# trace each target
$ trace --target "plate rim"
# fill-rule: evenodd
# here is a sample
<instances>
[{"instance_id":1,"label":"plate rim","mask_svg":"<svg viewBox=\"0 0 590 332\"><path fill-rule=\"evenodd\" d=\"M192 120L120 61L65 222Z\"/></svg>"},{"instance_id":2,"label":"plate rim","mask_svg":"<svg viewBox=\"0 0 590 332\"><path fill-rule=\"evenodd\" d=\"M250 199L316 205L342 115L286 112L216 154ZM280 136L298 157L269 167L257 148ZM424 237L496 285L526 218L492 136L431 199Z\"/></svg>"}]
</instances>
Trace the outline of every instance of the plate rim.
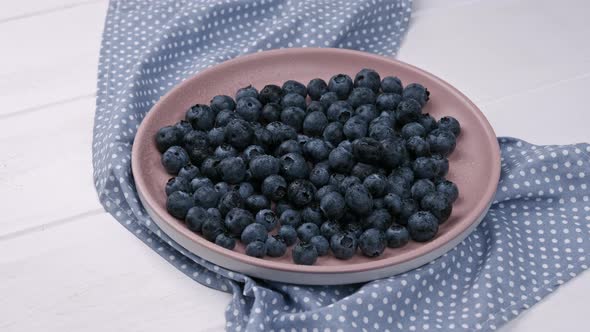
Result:
<instances>
[{"instance_id":1,"label":"plate rim","mask_svg":"<svg viewBox=\"0 0 590 332\"><path fill-rule=\"evenodd\" d=\"M494 131L489 122L479 108L466 96L457 89L447 82L429 72L399 60L378 55L354 50L331 48L284 48L243 55L210 67L186 79L175 86L157 101L147 113L141 122L134 139L132 149L131 168L134 182L143 204L149 206L155 217L149 213L154 220L158 219L165 222L176 231L208 249L232 259L237 259L243 263L270 269L288 272L327 274L333 274L369 271L392 265L402 264L435 251L439 250L471 226L485 212L492 201L497 188L501 169L499 145ZM216 71L225 67L240 65L254 59L281 56L291 56L305 53L309 54L326 53L321 56L332 54L336 56L344 54L367 58L380 61L386 61L426 77L449 90L455 97L465 102L485 129L485 137L491 147L495 164L489 177L489 184L477 205L472 208L469 217L472 221L451 235L452 231L422 245L429 250L417 255L413 251L375 261L352 264L332 265L316 265L308 266L267 260L248 256L241 253L223 248L211 242L192 232L178 220L167 214L163 215L150 207L157 205L151 193L145 189L146 185L143 176L135 176L142 174L140 157L138 152L143 145L153 142L152 137L148 137L145 124L151 121L156 115L164 102L182 91L184 86L189 85L191 81L212 71ZM166 234L178 242L171 234Z\"/></svg>"}]
</instances>

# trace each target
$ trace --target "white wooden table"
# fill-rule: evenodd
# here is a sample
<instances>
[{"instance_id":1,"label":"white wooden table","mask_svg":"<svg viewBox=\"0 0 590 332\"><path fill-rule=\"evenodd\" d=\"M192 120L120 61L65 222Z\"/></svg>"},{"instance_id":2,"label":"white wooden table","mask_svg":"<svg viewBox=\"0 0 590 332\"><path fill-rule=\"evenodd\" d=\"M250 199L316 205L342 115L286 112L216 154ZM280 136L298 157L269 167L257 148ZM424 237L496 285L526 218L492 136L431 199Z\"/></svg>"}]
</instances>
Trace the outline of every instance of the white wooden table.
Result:
<instances>
[{"instance_id":1,"label":"white wooden table","mask_svg":"<svg viewBox=\"0 0 590 332\"><path fill-rule=\"evenodd\" d=\"M91 141L98 52L107 3L103 0L22 0L2 2L0 8L0 203L0 331L206 331L223 330L224 311L231 296L207 288L187 278L139 241L100 208L92 182ZM490 120L498 135L516 136L540 144L590 142L590 111L586 105L590 81L590 29L587 23L590 2L584 0L554 1L523 0L451 1L422 0L415 3L415 16L398 58L430 71L455 85L478 104ZM586 303L590 300L590 273L584 273L504 327L503 331L582 331L589 322Z\"/></svg>"}]
</instances>

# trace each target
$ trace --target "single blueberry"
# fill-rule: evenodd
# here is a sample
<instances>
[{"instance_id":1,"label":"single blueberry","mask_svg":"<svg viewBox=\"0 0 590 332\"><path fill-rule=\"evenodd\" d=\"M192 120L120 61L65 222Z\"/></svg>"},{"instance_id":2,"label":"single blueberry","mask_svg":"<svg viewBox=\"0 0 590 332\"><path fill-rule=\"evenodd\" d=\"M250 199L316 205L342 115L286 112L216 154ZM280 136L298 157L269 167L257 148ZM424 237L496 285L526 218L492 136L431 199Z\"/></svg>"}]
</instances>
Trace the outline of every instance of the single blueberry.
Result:
<instances>
[{"instance_id":1,"label":"single blueberry","mask_svg":"<svg viewBox=\"0 0 590 332\"><path fill-rule=\"evenodd\" d=\"M344 140L343 125L339 122L332 122L328 124L327 125L324 130L322 135L324 140L331 143L331 144L336 145L340 143L340 142Z\"/></svg>"},{"instance_id":2,"label":"single blueberry","mask_svg":"<svg viewBox=\"0 0 590 332\"><path fill-rule=\"evenodd\" d=\"M302 223L297 229L298 236L301 241L304 242L310 242L311 238L315 236L320 235L320 230L318 226L316 224L312 223Z\"/></svg>"},{"instance_id":3,"label":"single blueberry","mask_svg":"<svg viewBox=\"0 0 590 332\"><path fill-rule=\"evenodd\" d=\"M349 188L346 192L345 197L346 206L353 212L358 215L366 215L370 213L373 207L373 203L372 196L364 186L360 184L355 184Z\"/></svg>"},{"instance_id":4,"label":"single blueberry","mask_svg":"<svg viewBox=\"0 0 590 332\"><path fill-rule=\"evenodd\" d=\"M364 87L358 87L353 89L348 98L348 102L350 103L352 107L356 109L358 107L362 105L369 104L375 104L377 98L374 92L370 88Z\"/></svg>"},{"instance_id":5,"label":"single blueberry","mask_svg":"<svg viewBox=\"0 0 590 332\"><path fill-rule=\"evenodd\" d=\"M397 248L402 247L408 243L410 236L408 230L403 226L397 224L393 224L392 226L388 228L385 232L385 236L387 240L387 246L391 248Z\"/></svg>"},{"instance_id":6,"label":"single blueberry","mask_svg":"<svg viewBox=\"0 0 590 332\"><path fill-rule=\"evenodd\" d=\"M424 137L426 134L426 129L418 122L412 122L405 124L402 128L401 133L403 137L407 139L413 136L419 136Z\"/></svg>"},{"instance_id":7,"label":"single blueberry","mask_svg":"<svg viewBox=\"0 0 590 332\"><path fill-rule=\"evenodd\" d=\"M249 123L244 120L240 119L234 119L229 122L225 128L225 138L227 142L236 148L240 150L245 148L250 145L254 135L254 131Z\"/></svg>"},{"instance_id":8,"label":"single blueberry","mask_svg":"<svg viewBox=\"0 0 590 332\"><path fill-rule=\"evenodd\" d=\"M256 194L249 196L245 201L245 205L248 210L254 213L255 213L261 210L268 209L272 206L269 200L266 196L258 194Z\"/></svg>"},{"instance_id":9,"label":"single blueberry","mask_svg":"<svg viewBox=\"0 0 590 332\"><path fill-rule=\"evenodd\" d=\"M418 121L425 129L426 133L430 132L438 127L437 121L429 114L428 113L423 113Z\"/></svg>"},{"instance_id":10,"label":"single blueberry","mask_svg":"<svg viewBox=\"0 0 590 332\"><path fill-rule=\"evenodd\" d=\"M331 236L330 241L330 247L335 257L339 259L349 259L353 257L356 252L357 248L357 242L356 238L352 235L347 233L338 233Z\"/></svg>"},{"instance_id":11,"label":"single blueberry","mask_svg":"<svg viewBox=\"0 0 590 332\"><path fill-rule=\"evenodd\" d=\"M300 211L299 211L292 209L287 209L280 214L279 220L282 226L283 225L288 225L292 226L296 228L301 224L302 220Z\"/></svg>"},{"instance_id":12,"label":"single blueberry","mask_svg":"<svg viewBox=\"0 0 590 332\"><path fill-rule=\"evenodd\" d=\"M430 155L430 145L427 140L422 137L418 136L411 136L406 142L406 149L411 157L415 158L420 157L426 157Z\"/></svg>"},{"instance_id":13,"label":"single blueberry","mask_svg":"<svg viewBox=\"0 0 590 332\"><path fill-rule=\"evenodd\" d=\"M282 89L286 94L291 93L295 93L305 97L307 96L307 89L305 85L297 81L293 80L289 80L283 83Z\"/></svg>"},{"instance_id":14,"label":"single blueberry","mask_svg":"<svg viewBox=\"0 0 590 332\"><path fill-rule=\"evenodd\" d=\"M225 131L223 128L217 127L216 128L212 128L207 134L207 140L210 146L215 147L222 145L225 139Z\"/></svg>"},{"instance_id":15,"label":"single blueberry","mask_svg":"<svg viewBox=\"0 0 590 332\"><path fill-rule=\"evenodd\" d=\"M338 147L330 152L328 161L331 169L337 172L348 172L353 166L353 156L350 152L343 148Z\"/></svg>"},{"instance_id":16,"label":"single blueberry","mask_svg":"<svg viewBox=\"0 0 590 332\"><path fill-rule=\"evenodd\" d=\"M283 91L280 86L269 84L271 85L268 85L264 86L262 90L260 90L258 97L259 101L263 104L274 103L279 103L283 95Z\"/></svg>"},{"instance_id":17,"label":"single blueberry","mask_svg":"<svg viewBox=\"0 0 590 332\"><path fill-rule=\"evenodd\" d=\"M327 159L329 155L330 151L328 144L324 141L320 139L311 139L303 146L304 155L308 157L312 162L318 162Z\"/></svg>"},{"instance_id":18,"label":"single blueberry","mask_svg":"<svg viewBox=\"0 0 590 332\"><path fill-rule=\"evenodd\" d=\"M253 178L259 180L263 180L269 176L278 174L280 170L280 160L270 155L260 155L255 157L250 161L249 165Z\"/></svg>"},{"instance_id":19,"label":"single blueberry","mask_svg":"<svg viewBox=\"0 0 590 332\"><path fill-rule=\"evenodd\" d=\"M327 184L329 183L330 176L331 174L329 168L324 165L316 165L311 171L309 176L309 180L318 188L322 187Z\"/></svg>"},{"instance_id":20,"label":"single blueberry","mask_svg":"<svg viewBox=\"0 0 590 332\"><path fill-rule=\"evenodd\" d=\"M452 201L448 198L446 194L439 192L435 191L427 194L421 199L420 204L422 210L428 211L434 215L438 220L438 222L442 224L448 219L452 212Z\"/></svg>"},{"instance_id":21,"label":"single blueberry","mask_svg":"<svg viewBox=\"0 0 590 332\"><path fill-rule=\"evenodd\" d=\"M417 157L412 164L412 168L414 172L415 177L419 179L430 179L435 178L439 171L439 164L431 158L427 157Z\"/></svg>"},{"instance_id":22,"label":"single blueberry","mask_svg":"<svg viewBox=\"0 0 590 332\"><path fill-rule=\"evenodd\" d=\"M341 227L339 223L335 221L324 221L320 227L320 231L321 235L327 239L329 239L335 234L342 233L342 231Z\"/></svg>"},{"instance_id":23,"label":"single blueberry","mask_svg":"<svg viewBox=\"0 0 590 332\"><path fill-rule=\"evenodd\" d=\"M234 100L230 96L224 95L216 95L218 96L214 96L210 102L210 106L213 111L217 114L222 110L233 110L236 108L236 104Z\"/></svg>"},{"instance_id":24,"label":"single blueberry","mask_svg":"<svg viewBox=\"0 0 590 332\"><path fill-rule=\"evenodd\" d=\"M401 96L398 94L388 93L384 93L379 95L376 99L375 103L377 111L386 111L390 112L395 111L402 100Z\"/></svg>"},{"instance_id":25,"label":"single blueberry","mask_svg":"<svg viewBox=\"0 0 590 332\"><path fill-rule=\"evenodd\" d=\"M402 94L403 90L402 84L401 80L397 77L391 76L386 76L381 82L381 88L384 93L387 93Z\"/></svg>"},{"instance_id":26,"label":"single blueberry","mask_svg":"<svg viewBox=\"0 0 590 332\"><path fill-rule=\"evenodd\" d=\"M192 231L197 233L201 232L202 225L207 217L208 215L207 211L203 208L199 206L194 206L188 210L185 218L185 222L188 228Z\"/></svg>"},{"instance_id":27,"label":"single blueberry","mask_svg":"<svg viewBox=\"0 0 590 332\"><path fill-rule=\"evenodd\" d=\"M191 192L192 191L193 192L202 187L207 186L213 186L213 182L208 178L204 177L197 177L190 181Z\"/></svg>"},{"instance_id":28,"label":"single blueberry","mask_svg":"<svg viewBox=\"0 0 590 332\"><path fill-rule=\"evenodd\" d=\"M332 122L337 121L343 124L351 117L354 111L352 106L346 101L340 100L342 101L337 101L331 104L326 113L328 120Z\"/></svg>"},{"instance_id":29,"label":"single blueberry","mask_svg":"<svg viewBox=\"0 0 590 332\"><path fill-rule=\"evenodd\" d=\"M372 92L377 93L379 92L381 85L381 80L380 76L376 71L372 69L364 68L356 74L354 81L354 85L356 88L363 87L370 89Z\"/></svg>"},{"instance_id":30,"label":"single blueberry","mask_svg":"<svg viewBox=\"0 0 590 332\"><path fill-rule=\"evenodd\" d=\"M168 196L174 192L178 191L189 192L191 191L190 185L189 181L185 178L180 176L176 177L174 177L169 179L166 184L165 189L166 195Z\"/></svg>"},{"instance_id":31,"label":"single blueberry","mask_svg":"<svg viewBox=\"0 0 590 332\"><path fill-rule=\"evenodd\" d=\"M288 93L283 96L281 100L281 105L283 109L283 112L288 108L292 107L302 109L300 110L305 110L307 105L306 104L305 97L301 96L300 94L292 93Z\"/></svg>"},{"instance_id":32,"label":"single blueberry","mask_svg":"<svg viewBox=\"0 0 590 332\"><path fill-rule=\"evenodd\" d=\"M221 196L218 204L218 208L222 215L226 216L228 212L234 208L242 208L244 205L244 200L237 191L232 190Z\"/></svg>"},{"instance_id":33,"label":"single blueberry","mask_svg":"<svg viewBox=\"0 0 590 332\"><path fill-rule=\"evenodd\" d=\"M403 198L401 202L401 209L399 215L399 217L397 221L399 224L406 225L409 217L418 211L419 207L418 205L413 199L409 198Z\"/></svg>"},{"instance_id":34,"label":"single blueberry","mask_svg":"<svg viewBox=\"0 0 590 332\"><path fill-rule=\"evenodd\" d=\"M294 206L298 207L302 207L310 203L314 198L316 190L315 186L308 180L302 179L296 179L289 184L288 189L288 199Z\"/></svg>"},{"instance_id":35,"label":"single blueberry","mask_svg":"<svg viewBox=\"0 0 590 332\"><path fill-rule=\"evenodd\" d=\"M252 85L248 85L248 86L238 89L235 96L235 100L238 101L243 98L248 97L258 98L258 90L254 87Z\"/></svg>"},{"instance_id":36,"label":"single blueberry","mask_svg":"<svg viewBox=\"0 0 590 332\"><path fill-rule=\"evenodd\" d=\"M390 226L393 220L391 215L387 209L374 209L363 221L363 228L375 228L384 231Z\"/></svg>"},{"instance_id":37,"label":"single blueberry","mask_svg":"<svg viewBox=\"0 0 590 332\"><path fill-rule=\"evenodd\" d=\"M330 220L338 220L343 217L346 211L346 205L344 197L340 193L336 192L328 192L321 198L320 205L320 209L325 217Z\"/></svg>"},{"instance_id":38,"label":"single blueberry","mask_svg":"<svg viewBox=\"0 0 590 332\"><path fill-rule=\"evenodd\" d=\"M203 222L201 229L201 232L204 238L211 242L215 242L218 235L224 233L223 225L221 221L213 217L208 215Z\"/></svg>"},{"instance_id":39,"label":"single blueberry","mask_svg":"<svg viewBox=\"0 0 590 332\"><path fill-rule=\"evenodd\" d=\"M389 193L384 196L384 208L385 208L393 215L399 215L402 209L402 199L397 195L393 193Z\"/></svg>"},{"instance_id":40,"label":"single blueberry","mask_svg":"<svg viewBox=\"0 0 590 332\"><path fill-rule=\"evenodd\" d=\"M241 233L240 238L243 244L247 245L254 241L266 241L268 233L266 229L263 225L256 223L251 223L244 227Z\"/></svg>"},{"instance_id":41,"label":"single blueberry","mask_svg":"<svg viewBox=\"0 0 590 332\"><path fill-rule=\"evenodd\" d=\"M411 188L411 195L414 200L419 201L425 196L430 193L435 191L435 186L433 182L427 179L417 179L419 180L415 181Z\"/></svg>"},{"instance_id":42,"label":"single blueberry","mask_svg":"<svg viewBox=\"0 0 590 332\"><path fill-rule=\"evenodd\" d=\"M343 125L343 132L347 139L353 140L365 137L367 135L368 125L366 121L359 116L353 116Z\"/></svg>"},{"instance_id":43,"label":"single blueberry","mask_svg":"<svg viewBox=\"0 0 590 332\"><path fill-rule=\"evenodd\" d=\"M320 235L316 235L310 239L309 243L313 245L316 249L318 254L318 256L323 256L328 254L330 247L329 241L324 236Z\"/></svg>"},{"instance_id":44,"label":"single blueberry","mask_svg":"<svg viewBox=\"0 0 590 332\"><path fill-rule=\"evenodd\" d=\"M287 183L283 177L279 175L272 175L263 180L261 188L262 194L269 198L271 200L276 202L282 199L287 193Z\"/></svg>"},{"instance_id":45,"label":"single blueberry","mask_svg":"<svg viewBox=\"0 0 590 332\"><path fill-rule=\"evenodd\" d=\"M215 126L221 128L223 128L227 126L232 120L241 118L236 112L229 110L221 110L217 115L215 119Z\"/></svg>"},{"instance_id":46,"label":"single blueberry","mask_svg":"<svg viewBox=\"0 0 590 332\"><path fill-rule=\"evenodd\" d=\"M246 246L245 251L246 255L254 257L261 258L265 256L267 252L266 243L265 245L265 240L257 240L250 243Z\"/></svg>"},{"instance_id":47,"label":"single blueberry","mask_svg":"<svg viewBox=\"0 0 590 332\"><path fill-rule=\"evenodd\" d=\"M194 192L193 197L195 205L200 206L207 209L208 208L216 207L219 201L220 195L213 186L204 186L199 188Z\"/></svg>"},{"instance_id":48,"label":"single blueberry","mask_svg":"<svg viewBox=\"0 0 590 332\"><path fill-rule=\"evenodd\" d=\"M339 100L339 99L338 95L334 92L327 92L321 96L319 101L326 110L329 108L331 104Z\"/></svg>"},{"instance_id":49,"label":"single blueberry","mask_svg":"<svg viewBox=\"0 0 590 332\"><path fill-rule=\"evenodd\" d=\"M447 180L443 180L443 181L437 184L436 189L439 192L445 194L448 199L451 203L455 201L458 197L459 196L459 192L457 186L452 182Z\"/></svg>"},{"instance_id":50,"label":"single blueberry","mask_svg":"<svg viewBox=\"0 0 590 332\"><path fill-rule=\"evenodd\" d=\"M294 264L303 265L313 265L317 261L318 253L316 248L313 244L307 243L298 243L292 250L292 256Z\"/></svg>"},{"instance_id":51,"label":"single blueberry","mask_svg":"<svg viewBox=\"0 0 590 332\"><path fill-rule=\"evenodd\" d=\"M285 124L281 122L273 122L266 125L266 129L270 131L273 139L273 145L278 145L287 140L293 139L297 139L297 133L294 128Z\"/></svg>"},{"instance_id":52,"label":"single blueberry","mask_svg":"<svg viewBox=\"0 0 590 332\"><path fill-rule=\"evenodd\" d=\"M181 145L183 141L183 135L181 131L177 127L173 126L167 126L160 128L156 134L155 139L157 150L163 153L168 149L173 146Z\"/></svg>"},{"instance_id":53,"label":"single blueberry","mask_svg":"<svg viewBox=\"0 0 590 332\"><path fill-rule=\"evenodd\" d=\"M297 240L297 232L296 230L293 226L289 225L282 225L279 229L278 231L278 235L284 240L287 246L290 246L294 244Z\"/></svg>"},{"instance_id":54,"label":"single blueberry","mask_svg":"<svg viewBox=\"0 0 590 332\"><path fill-rule=\"evenodd\" d=\"M405 87L403 90L402 96L405 101L409 99L417 101L422 107L426 104L429 99L430 93L425 87L417 83L412 83Z\"/></svg>"},{"instance_id":55,"label":"single blueberry","mask_svg":"<svg viewBox=\"0 0 590 332\"><path fill-rule=\"evenodd\" d=\"M161 162L166 171L170 174L177 175L180 169L186 165L190 162L189 157L186 151L182 147L178 146L172 146L163 153L161 157Z\"/></svg>"},{"instance_id":56,"label":"single blueberry","mask_svg":"<svg viewBox=\"0 0 590 332\"><path fill-rule=\"evenodd\" d=\"M313 223L319 226L322 224L323 220L321 212L319 208L319 205L315 204L314 204L304 208L301 213L303 223Z\"/></svg>"},{"instance_id":57,"label":"single blueberry","mask_svg":"<svg viewBox=\"0 0 590 332\"><path fill-rule=\"evenodd\" d=\"M320 112L325 114L326 112L326 110L321 102L319 101L313 100L315 101L311 101L307 106L306 111L307 114L314 112Z\"/></svg>"},{"instance_id":58,"label":"single blueberry","mask_svg":"<svg viewBox=\"0 0 590 332\"><path fill-rule=\"evenodd\" d=\"M212 129L215 123L216 116L216 112L211 109L208 105L196 104L189 109L186 114L186 120L191 123L192 127L195 129L206 131Z\"/></svg>"},{"instance_id":59,"label":"single blueberry","mask_svg":"<svg viewBox=\"0 0 590 332\"><path fill-rule=\"evenodd\" d=\"M353 88L353 82L349 75L343 74L339 74L332 76L328 83L328 91L336 93L337 97L342 100L348 97Z\"/></svg>"},{"instance_id":60,"label":"single blueberry","mask_svg":"<svg viewBox=\"0 0 590 332\"><path fill-rule=\"evenodd\" d=\"M449 170L449 163L448 159L440 155L436 154L435 154L431 157L438 165L438 167L439 171L436 176L438 177L442 177L446 176Z\"/></svg>"},{"instance_id":61,"label":"single blueberry","mask_svg":"<svg viewBox=\"0 0 590 332\"><path fill-rule=\"evenodd\" d=\"M305 118L302 125L303 133L310 136L320 136L323 134L324 130L328 124L328 120L326 116L323 112L319 111L313 111L315 112L308 113Z\"/></svg>"},{"instance_id":62,"label":"single blueberry","mask_svg":"<svg viewBox=\"0 0 590 332\"><path fill-rule=\"evenodd\" d=\"M246 171L246 165L241 157L227 157L219 162L218 167L218 173L222 180L226 182L231 184L235 184L240 182L244 180Z\"/></svg>"},{"instance_id":63,"label":"single blueberry","mask_svg":"<svg viewBox=\"0 0 590 332\"><path fill-rule=\"evenodd\" d=\"M451 154L454 150L456 146L456 139L453 133L449 130L435 129L428 134L427 139L430 146L431 153L438 154L445 157Z\"/></svg>"},{"instance_id":64,"label":"single blueberry","mask_svg":"<svg viewBox=\"0 0 590 332\"><path fill-rule=\"evenodd\" d=\"M380 197L385 196L388 183L386 177L380 174L371 174L364 179L363 184L369 192L373 197Z\"/></svg>"},{"instance_id":65,"label":"single blueberry","mask_svg":"<svg viewBox=\"0 0 590 332\"><path fill-rule=\"evenodd\" d=\"M266 153L265 149L261 146L257 145L249 145L244 151L242 155L242 159L247 163L249 164L254 158L261 155L265 155Z\"/></svg>"},{"instance_id":66,"label":"single blueberry","mask_svg":"<svg viewBox=\"0 0 590 332\"><path fill-rule=\"evenodd\" d=\"M381 255L384 251L386 247L387 243L385 235L382 230L374 228L370 228L363 232L359 238L359 247L361 251L365 256L372 257L376 257Z\"/></svg>"},{"instance_id":67,"label":"single blueberry","mask_svg":"<svg viewBox=\"0 0 590 332\"><path fill-rule=\"evenodd\" d=\"M411 122L419 121L422 115L421 110L421 106L418 102L413 99L405 99L398 103L396 114L396 120L400 125L404 125Z\"/></svg>"},{"instance_id":68,"label":"single blueberry","mask_svg":"<svg viewBox=\"0 0 590 332\"><path fill-rule=\"evenodd\" d=\"M184 220L190 208L192 208L194 204L192 197L188 193L180 191L176 191L167 197L166 207L168 212L173 216L179 219Z\"/></svg>"},{"instance_id":69,"label":"single blueberry","mask_svg":"<svg viewBox=\"0 0 590 332\"><path fill-rule=\"evenodd\" d=\"M355 115L360 117L369 123L376 118L377 118L378 114L377 110L375 106L375 105L370 104L366 104L360 106L355 109L354 114Z\"/></svg>"},{"instance_id":70,"label":"single blueberry","mask_svg":"<svg viewBox=\"0 0 590 332\"><path fill-rule=\"evenodd\" d=\"M281 173L286 179L290 180L308 178L310 170L307 162L302 155L295 153L289 153L280 157L281 165Z\"/></svg>"},{"instance_id":71,"label":"single blueberry","mask_svg":"<svg viewBox=\"0 0 590 332\"><path fill-rule=\"evenodd\" d=\"M215 244L216 244L224 248L229 250L233 250L235 247L236 243L235 239L231 237L224 233L218 234L215 240Z\"/></svg>"},{"instance_id":72,"label":"single blueberry","mask_svg":"<svg viewBox=\"0 0 590 332\"><path fill-rule=\"evenodd\" d=\"M280 116L282 109L282 107L276 102L272 102L267 104L262 108L261 114L261 118L265 123L269 123L277 121L280 121Z\"/></svg>"},{"instance_id":73,"label":"single blueberry","mask_svg":"<svg viewBox=\"0 0 590 332\"><path fill-rule=\"evenodd\" d=\"M254 122L258 121L262 111L262 104L256 98L252 97L245 97L238 100L236 108L236 112L245 120L250 122Z\"/></svg>"},{"instance_id":74,"label":"single blueberry","mask_svg":"<svg viewBox=\"0 0 590 332\"><path fill-rule=\"evenodd\" d=\"M368 135L369 137L374 139L380 141L391 138L395 136L395 132L393 128L389 125L387 125L383 123L376 123L369 126Z\"/></svg>"},{"instance_id":75,"label":"single blueberry","mask_svg":"<svg viewBox=\"0 0 590 332\"><path fill-rule=\"evenodd\" d=\"M282 257L286 252L287 246L284 240L281 236L277 235L273 235L275 236L269 236L266 240L266 247L267 251L266 254L271 257Z\"/></svg>"},{"instance_id":76,"label":"single blueberry","mask_svg":"<svg viewBox=\"0 0 590 332\"><path fill-rule=\"evenodd\" d=\"M263 225L266 229L269 232L275 228L278 223L278 219L276 215L272 210L268 209L264 209L259 211L258 211L255 217L255 222Z\"/></svg>"},{"instance_id":77,"label":"single blueberry","mask_svg":"<svg viewBox=\"0 0 590 332\"><path fill-rule=\"evenodd\" d=\"M315 79L310 80L307 86L307 92L311 99L312 100L319 100L321 96L327 92L328 92L328 89L327 84L324 80L319 78L315 78Z\"/></svg>"},{"instance_id":78,"label":"single blueberry","mask_svg":"<svg viewBox=\"0 0 590 332\"><path fill-rule=\"evenodd\" d=\"M349 188L355 185L359 185L363 182L358 178L354 176L346 176L341 182L340 180L339 188L339 192L343 195L345 195Z\"/></svg>"},{"instance_id":79,"label":"single blueberry","mask_svg":"<svg viewBox=\"0 0 590 332\"><path fill-rule=\"evenodd\" d=\"M354 141L352 145L353 151L353 155L357 160L368 163L377 164L382 160L382 151L380 142L376 140L369 137L364 137Z\"/></svg>"},{"instance_id":80,"label":"single blueberry","mask_svg":"<svg viewBox=\"0 0 590 332\"><path fill-rule=\"evenodd\" d=\"M193 130L193 128L189 121L183 120L181 120L175 124L174 127L176 127L180 133L182 135L179 137L183 137L191 131Z\"/></svg>"},{"instance_id":81,"label":"single blueberry","mask_svg":"<svg viewBox=\"0 0 590 332\"><path fill-rule=\"evenodd\" d=\"M437 219L432 213L425 211L418 211L409 217L407 227L411 238L415 241L420 242L425 242L430 240L435 237L435 236L438 231L439 224Z\"/></svg>"}]
</instances>

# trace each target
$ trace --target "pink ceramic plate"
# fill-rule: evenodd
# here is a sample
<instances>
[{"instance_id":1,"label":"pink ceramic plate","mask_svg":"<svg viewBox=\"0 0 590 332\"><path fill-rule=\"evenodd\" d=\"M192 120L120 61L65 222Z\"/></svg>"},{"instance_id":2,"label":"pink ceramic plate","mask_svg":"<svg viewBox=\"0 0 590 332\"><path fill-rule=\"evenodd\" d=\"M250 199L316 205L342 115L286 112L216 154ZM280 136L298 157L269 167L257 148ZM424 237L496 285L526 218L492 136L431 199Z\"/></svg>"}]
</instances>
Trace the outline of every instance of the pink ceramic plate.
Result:
<instances>
[{"instance_id":1,"label":"pink ceramic plate","mask_svg":"<svg viewBox=\"0 0 590 332\"><path fill-rule=\"evenodd\" d=\"M361 52L337 49L308 49L286 49L263 52L236 58L208 69L178 85L158 102L144 119L137 133L132 152L132 169L137 189L144 205L152 218L163 231L186 249L201 257L221 266L257 277L279 281L306 284L336 284L360 282L401 273L427 263L451 249L463 240L480 222L490 205L498 183L500 171L500 157L498 144L492 128L483 115L471 101L447 83L429 73L407 64L395 60ZM328 80L333 74L344 73L352 76L364 67L376 69L382 76L396 75L406 84L417 82L427 87L431 93L431 98L424 110L438 119L446 114L459 119L463 129L456 148L450 159L450 170L448 178L459 186L460 196L453 206L453 212L448 221L441 226L436 238L427 243L411 242L401 249L387 249L382 256L372 259L358 255L349 260L339 260L330 255L319 258L315 266L294 265L290 253L280 258L255 258L244 255L244 247L239 244L234 251L227 250L212 243L187 229L183 223L168 214L165 207L165 184L170 176L165 172L160 162L160 154L154 145L154 136L158 129L183 119L186 109L197 103L208 103L213 96L220 94L233 95L238 88L251 84L259 89L268 84L280 85L290 78L306 83L313 78L319 77Z\"/></svg>"}]
</instances>

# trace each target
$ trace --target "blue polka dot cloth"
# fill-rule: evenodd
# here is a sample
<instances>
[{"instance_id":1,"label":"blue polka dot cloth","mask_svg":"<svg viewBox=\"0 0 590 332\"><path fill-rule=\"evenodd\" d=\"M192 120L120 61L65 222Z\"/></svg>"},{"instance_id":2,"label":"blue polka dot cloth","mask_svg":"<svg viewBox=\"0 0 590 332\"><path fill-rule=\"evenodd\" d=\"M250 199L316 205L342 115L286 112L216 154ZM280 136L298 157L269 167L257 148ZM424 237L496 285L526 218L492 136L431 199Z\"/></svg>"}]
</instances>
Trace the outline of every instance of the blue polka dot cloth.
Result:
<instances>
[{"instance_id":1,"label":"blue polka dot cloth","mask_svg":"<svg viewBox=\"0 0 590 332\"><path fill-rule=\"evenodd\" d=\"M161 96L181 81L205 68L241 54L282 47L344 47L390 56L394 56L409 24L411 0L325 0L256 0L148 1L110 1L101 50L93 148L94 179L101 203L125 227L164 258L191 278L209 287L233 294L226 312L226 328L230 331L488 331L496 329L588 267L590 248L590 210L588 180L590 173L590 145L536 146L514 138L500 138L502 157L502 174L493 205L479 227L457 247L429 264L404 274L366 283L341 286L302 286L255 279L214 265L186 251L168 237L152 222L139 201L130 169L130 158L134 135L144 116Z\"/></svg>"}]
</instances>

